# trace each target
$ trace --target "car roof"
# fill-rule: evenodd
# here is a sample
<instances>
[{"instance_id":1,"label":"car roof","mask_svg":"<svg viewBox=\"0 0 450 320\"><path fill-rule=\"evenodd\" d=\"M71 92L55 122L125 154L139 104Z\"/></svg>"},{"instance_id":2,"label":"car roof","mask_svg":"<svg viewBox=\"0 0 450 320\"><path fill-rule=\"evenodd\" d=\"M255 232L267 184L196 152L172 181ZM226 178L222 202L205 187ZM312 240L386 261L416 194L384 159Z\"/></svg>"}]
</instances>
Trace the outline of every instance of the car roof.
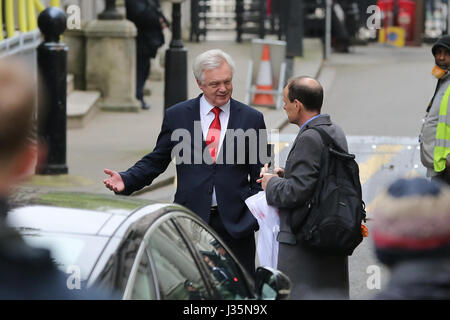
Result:
<instances>
[{"instance_id":1,"label":"car roof","mask_svg":"<svg viewBox=\"0 0 450 320\"><path fill-rule=\"evenodd\" d=\"M137 210L145 208L145 212L151 212L158 211L173 204L156 203L152 201L131 197L105 195L101 194L96 194L68 192L51 192L40 194L25 203L23 203L8 213L7 222L10 226L22 230L38 230L44 232L53 232L105 236L111 237L121 224Z\"/></svg>"}]
</instances>

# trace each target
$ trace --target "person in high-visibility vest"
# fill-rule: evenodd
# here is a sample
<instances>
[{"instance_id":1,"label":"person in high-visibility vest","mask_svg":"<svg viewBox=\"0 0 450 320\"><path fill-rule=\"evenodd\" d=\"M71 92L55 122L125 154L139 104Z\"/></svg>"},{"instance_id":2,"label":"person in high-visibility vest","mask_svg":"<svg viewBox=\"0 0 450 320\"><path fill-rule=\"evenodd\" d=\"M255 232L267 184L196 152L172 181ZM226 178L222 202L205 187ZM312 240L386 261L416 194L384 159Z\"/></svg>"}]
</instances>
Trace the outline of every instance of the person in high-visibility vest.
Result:
<instances>
[{"instance_id":1,"label":"person in high-visibility vest","mask_svg":"<svg viewBox=\"0 0 450 320\"><path fill-rule=\"evenodd\" d=\"M419 138L422 164L427 168L427 176L445 183L450 184L450 115L449 108L450 86L450 76L448 71L450 68L450 35L445 35L437 40L432 49L433 56L435 57L435 64L432 73L438 80L435 92L428 106L425 118L424 117L421 133Z\"/></svg>"}]
</instances>

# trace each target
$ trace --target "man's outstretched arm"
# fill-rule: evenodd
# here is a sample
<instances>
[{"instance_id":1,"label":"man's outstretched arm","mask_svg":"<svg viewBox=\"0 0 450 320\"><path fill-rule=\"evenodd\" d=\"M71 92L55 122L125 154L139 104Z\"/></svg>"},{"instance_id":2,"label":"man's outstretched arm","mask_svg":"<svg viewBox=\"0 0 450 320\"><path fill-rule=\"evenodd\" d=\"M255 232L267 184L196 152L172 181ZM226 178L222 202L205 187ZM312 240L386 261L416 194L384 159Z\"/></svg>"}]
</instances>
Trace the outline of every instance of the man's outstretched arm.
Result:
<instances>
[{"instance_id":1,"label":"man's outstretched arm","mask_svg":"<svg viewBox=\"0 0 450 320\"><path fill-rule=\"evenodd\" d=\"M171 153L173 146L171 139L172 130L169 128L167 112L166 113L163 122L160 134L159 134L156 145L153 151L145 156L125 172L118 172L107 169L104 170L105 173L111 176L103 181L106 187L118 194L129 195L135 191L139 190L148 185L150 185L155 178L165 171L171 160Z\"/></svg>"}]
</instances>

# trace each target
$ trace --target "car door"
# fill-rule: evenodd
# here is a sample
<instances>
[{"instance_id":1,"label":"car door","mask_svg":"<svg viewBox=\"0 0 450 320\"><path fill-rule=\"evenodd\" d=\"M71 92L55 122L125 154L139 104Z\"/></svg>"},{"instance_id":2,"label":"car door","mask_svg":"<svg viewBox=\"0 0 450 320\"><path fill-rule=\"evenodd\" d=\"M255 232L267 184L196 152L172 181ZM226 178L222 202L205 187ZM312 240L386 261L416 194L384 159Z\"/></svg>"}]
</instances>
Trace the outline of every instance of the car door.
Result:
<instances>
[{"instance_id":1,"label":"car door","mask_svg":"<svg viewBox=\"0 0 450 320\"><path fill-rule=\"evenodd\" d=\"M188 245L176 226L171 219L167 220L153 227L146 241L146 247L156 278L160 299L167 300L203 300L211 298L211 290L206 283L203 274L200 270L200 265L198 261L192 253Z\"/></svg>"},{"instance_id":2,"label":"car door","mask_svg":"<svg viewBox=\"0 0 450 320\"><path fill-rule=\"evenodd\" d=\"M214 298L224 300L255 299L253 294L254 290L252 284L240 265L236 261L220 240L212 233L207 225L188 215L180 213L174 219L179 226L194 249L197 257L203 265L208 281L214 291Z\"/></svg>"},{"instance_id":3,"label":"car door","mask_svg":"<svg viewBox=\"0 0 450 320\"><path fill-rule=\"evenodd\" d=\"M135 263L137 263L137 268L132 274L132 281L133 283L131 291L129 295L129 299L134 300L156 300L158 297L158 292L154 275L150 262L147 251L145 249Z\"/></svg>"}]
</instances>

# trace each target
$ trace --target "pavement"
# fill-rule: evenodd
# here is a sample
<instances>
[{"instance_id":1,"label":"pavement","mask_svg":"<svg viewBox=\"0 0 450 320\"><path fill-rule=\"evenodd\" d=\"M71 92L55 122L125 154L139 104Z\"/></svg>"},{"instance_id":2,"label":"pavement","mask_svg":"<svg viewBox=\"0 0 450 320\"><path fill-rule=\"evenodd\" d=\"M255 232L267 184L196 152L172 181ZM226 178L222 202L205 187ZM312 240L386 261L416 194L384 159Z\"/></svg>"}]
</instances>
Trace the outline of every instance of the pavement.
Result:
<instances>
[{"instance_id":1,"label":"pavement","mask_svg":"<svg viewBox=\"0 0 450 320\"><path fill-rule=\"evenodd\" d=\"M103 180L107 177L103 172L104 168L120 171L126 170L142 157L153 150L157 140L163 118L164 108L164 81L153 81L149 82L151 95L145 98L151 105L151 110L143 110L138 113L129 113L97 111L88 122L81 128L67 129L67 163L69 170L69 174L50 176L34 175L30 181L23 186L18 194L21 196L53 190L75 192L112 193L103 185ZM251 41L240 42L211 40L199 43L191 42L183 43L188 51L188 98L194 98L201 93L193 77L191 68L193 59L201 52L215 48L220 48L232 56L236 64L236 70L233 81L233 98L240 101L244 101L246 90L247 73L249 62L251 58ZM304 56L294 59L294 75L307 75L315 77L319 74L322 64L322 46L319 39L304 39ZM175 174L175 166L172 162L166 171L153 181L151 186L135 193L134 196L151 200L169 202L173 201ZM266 107L254 107L262 112L268 129L281 129L288 123L284 110Z\"/></svg>"}]
</instances>

